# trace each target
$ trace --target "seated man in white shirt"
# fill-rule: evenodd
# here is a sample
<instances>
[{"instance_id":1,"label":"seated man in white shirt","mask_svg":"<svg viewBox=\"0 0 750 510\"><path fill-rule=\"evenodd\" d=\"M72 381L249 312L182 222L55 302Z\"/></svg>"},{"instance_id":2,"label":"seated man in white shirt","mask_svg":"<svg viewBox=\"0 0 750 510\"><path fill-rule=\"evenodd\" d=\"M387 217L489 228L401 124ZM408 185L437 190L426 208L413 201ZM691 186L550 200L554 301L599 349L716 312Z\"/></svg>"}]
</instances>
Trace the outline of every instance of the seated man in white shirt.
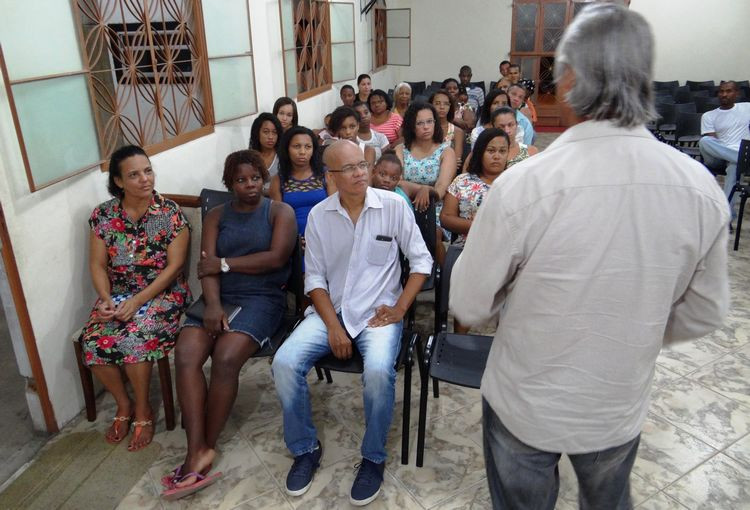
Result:
<instances>
[{"instance_id":1,"label":"seated man in white shirt","mask_svg":"<svg viewBox=\"0 0 750 510\"><path fill-rule=\"evenodd\" d=\"M701 132L703 136L699 142L700 151L705 163L709 167L715 167L723 164L727 164L724 188L725 194L729 195L737 179L736 170L740 143L742 139L750 139L750 103L736 103L738 87L734 81L722 81L718 93L720 108L702 114L701 122ZM731 204L733 218L736 214L734 208L735 196Z\"/></svg>"},{"instance_id":2,"label":"seated man in white shirt","mask_svg":"<svg viewBox=\"0 0 750 510\"><path fill-rule=\"evenodd\" d=\"M480 86L471 86L471 79L473 75L471 67L465 65L460 68L459 75L460 85L464 86L468 95L468 101L474 108L476 112L484 105L484 92Z\"/></svg>"},{"instance_id":3,"label":"seated man in white shirt","mask_svg":"<svg viewBox=\"0 0 750 510\"><path fill-rule=\"evenodd\" d=\"M368 187L369 167L359 146L347 141L338 141L327 148L323 156L339 191L316 205L309 214L306 230L305 274L305 291L311 298L314 308L309 308L306 317L276 353L272 367L273 377L283 410L285 443L294 457L294 463L287 476L286 491L293 496L300 496L308 490L322 455L322 447L313 424L306 376L317 360L330 353L340 359L350 358L356 346L364 361L364 406L366 427L361 449L363 459L352 488L350 502L360 507L376 498L380 490L386 456L385 444L392 417L395 397L395 362L399 352L403 318L432 268L432 260L408 204L397 194ZM409 261L411 274L402 290L400 283L399 248Z\"/></svg>"}]
</instances>

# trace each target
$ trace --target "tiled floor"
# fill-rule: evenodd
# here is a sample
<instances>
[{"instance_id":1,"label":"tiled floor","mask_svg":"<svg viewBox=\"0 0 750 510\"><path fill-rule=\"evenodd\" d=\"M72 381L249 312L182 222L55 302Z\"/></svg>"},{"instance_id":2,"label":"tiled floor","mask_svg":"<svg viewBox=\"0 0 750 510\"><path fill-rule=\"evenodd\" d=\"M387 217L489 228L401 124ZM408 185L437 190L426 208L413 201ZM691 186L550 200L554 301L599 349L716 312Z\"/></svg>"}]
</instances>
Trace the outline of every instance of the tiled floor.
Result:
<instances>
[{"instance_id":1,"label":"tiled floor","mask_svg":"<svg viewBox=\"0 0 750 510\"><path fill-rule=\"evenodd\" d=\"M750 306L743 292L750 279L750 237L743 252L729 252L734 305L724 328L705 338L667 348L658 359L650 413L644 426L639 453L631 478L633 502L642 510L699 508L736 510L750 507ZM280 408L275 395L267 359L249 362L241 377L240 395L221 440L221 456L216 468L225 474L220 482L193 496L171 504L159 500L159 478L184 458L184 433L179 429L166 433L162 419L156 439L162 446L160 457L120 503L118 508L206 508L229 509L282 508L345 508L359 458L358 447L364 429L359 377L335 373L332 386L310 378L314 416L325 449L321 467L311 490L302 498L287 498L282 489L285 475L291 461L282 441ZM440 399L429 398L425 467L415 468L416 423L419 379L415 371L413 388L410 465L400 465L400 426L402 414L402 386L398 387L395 414L388 442L389 458L382 495L369 507L401 509L439 509L490 508L481 448L480 397L478 391L443 385ZM561 465L561 486L557 508L567 510L577 508L575 478L570 464L564 456ZM104 396L99 421L91 424L80 418L62 433L104 428L112 406L110 398Z\"/></svg>"}]
</instances>

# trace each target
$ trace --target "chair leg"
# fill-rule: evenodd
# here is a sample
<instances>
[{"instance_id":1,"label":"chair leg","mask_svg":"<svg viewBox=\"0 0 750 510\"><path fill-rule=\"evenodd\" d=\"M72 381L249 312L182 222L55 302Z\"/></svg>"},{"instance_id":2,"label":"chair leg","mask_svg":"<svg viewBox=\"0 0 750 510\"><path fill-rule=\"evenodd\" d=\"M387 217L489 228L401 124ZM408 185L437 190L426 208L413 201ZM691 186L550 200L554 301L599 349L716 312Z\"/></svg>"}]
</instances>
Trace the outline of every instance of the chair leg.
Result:
<instances>
[{"instance_id":1,"label":"chair leg","mask_svg":"<svg viewBox=\"0 0 750 510\"><path fill-rule=\"evenodd\" d=\"M747 194L743 191L740 197L740 206L737 219L736 231L735 236L734 247L734 251L737 251L739 246L739 242L742 224L742 220L744 212L744 208L748 197Z\"/></svg>"},{"instance_id":2,"label":"chair leg","mask_svg":"<svg viewBox=\"0 0 750 510\"><path fill-rule=\"evenodd\" d=\"M96 403L92 375L91 370L82 362L82 349L79 342L75 340L74 345L75 354L85 402L87 419L90 423L96 420Z\"/></svg>"},{"instance_id":3,"label":"chair leg","mask_svg":"<svg viewBox=\"0 0 750 510\"><path fill-rule=\"evenodd\" d=\"M422 468L423 464L425 436L427 407L427 398L429 390L429 374L425 374L425 376L421 377L420 390L420 398L417 443L416 466Z\"/></svg>"},{"instance_id":4,"label":"chair leg","mask_svg":"<svg viewBox=\"0 0 750 510\"><path fill-rule=\"evenodd\" d=\"M167 430L174 430L175 426L175 414L173 392L171 372L168 356L165 356L157 361L164 409L165 421Z\"/></svg>"},{"instance_id":5,"label":"chair leg","mask_svg":"<svg viewBox=\"0 0 750 510\"><path fill-rule=\"evenodd\" d=\"M331 384L333 382L330 370L326 368L324 371L327 383L327 384Z\"/></svg>"},{"instance_id":6,"label":"chair leg","mask_svg":"<svg viewBox=\"0 0 750 510\"><path fill-rule=\"evenodd\" d=\"M323 380L323 374L322 370L318 367L315 367L316 374L319 381Z\"/></svg>"},{"instance_id":7,"label":"chair leg","mask_svg":"<svg viewBox=\"0 0 750 510\"><path fill-rule=\"evenodd\" d=\"M433 395L435 399L439 398L439 387L438 380L433 378Z\"/></svg>"},{"instance_id":8,"label":"chair leg","mask_svg":"<svg viewBox=\"0 0 750 510\"><path fill-rule=\"evenodd\" d=\"M404 379L403 410L402 433L402 449L401 462L403 465L407 465L409 461L409 450L410 416L410 408L412 365L412 363L406 363L404 366Z\"/></svg>"}]
</instances>

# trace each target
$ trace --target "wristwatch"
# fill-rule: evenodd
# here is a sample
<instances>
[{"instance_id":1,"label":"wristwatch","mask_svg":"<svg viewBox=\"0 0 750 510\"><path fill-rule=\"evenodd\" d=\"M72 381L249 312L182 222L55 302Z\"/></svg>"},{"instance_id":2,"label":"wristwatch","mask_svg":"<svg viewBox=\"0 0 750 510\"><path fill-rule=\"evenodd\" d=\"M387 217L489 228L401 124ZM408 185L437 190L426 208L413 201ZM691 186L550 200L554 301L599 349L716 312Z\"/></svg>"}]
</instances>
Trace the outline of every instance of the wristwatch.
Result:
<instances>
[{"instance_id":1,"label":"wristwatch","mask_svg":"<svg viewBox=\"0 0 750 510\"><path fill-rule=\"evenodd\" d=\"M221 270L223 273L227 273L230 271L230 267L227 262L226 259L227 258L222 257L220 260L220 264Z\"/></svg>"}]
</instances>

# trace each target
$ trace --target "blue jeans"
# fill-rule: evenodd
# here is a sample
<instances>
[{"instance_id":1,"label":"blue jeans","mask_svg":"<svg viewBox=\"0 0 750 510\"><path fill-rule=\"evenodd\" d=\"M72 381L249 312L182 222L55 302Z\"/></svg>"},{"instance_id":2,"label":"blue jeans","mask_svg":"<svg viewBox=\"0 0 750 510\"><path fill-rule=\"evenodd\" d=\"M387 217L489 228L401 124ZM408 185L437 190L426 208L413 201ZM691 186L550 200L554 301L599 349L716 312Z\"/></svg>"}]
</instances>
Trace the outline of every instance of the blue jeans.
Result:
<instances>
[{"instance_id":1,"label":"blue jeans","mask_svg":"<svg viewBox=\"0 0 750 510\"><path fill-rule=\"evenodd\" d=\"M716 137L708 136L703 136L699 141L699 148L705 164L709 167L715 167L726 163L726 177L724 183L724 187L725 195L728 197L737 180L737 170L738 155L739 151L731 149L721 144ZM733 219L737 216L734 210L737 193L730 204Z\"/></svg>"},{"instance_id":2,"label":"blue jeans","mask_svg":"<svg viewBox=\"0 0 750 510\"><path fill-rule=\"evenodd\" d=\"M316 429L313 424L309 391L306 376L317 360L331 353L326 325L315 312L304 319L276 353L271 367L276 389L283 409L284 437L287 447L294 457L313 451L318 443ZM392 419L395 396L396 360L399 352L402 326L400 322L382 327L365 329L352 341L364 360L364 371L362 376L365 419L365 432L361 448L361 456L375 463L383 463L386 458L386 438Z\"/></svg>"},{"instance_id":3,"label":"blue jeans","mask_svg":"<svg viewBox=\"0 0 750 510\"><path fill-rule=\"evenodd\" d=\"M483 398L483 419L484 453L489 487L494 509L533 510L554 510L559 488L558 462L562 454L538 450L521 442L506 429L488 403ZM640 435L621 446L584 454L568 455L576 473L579 487L579 509L584 510L597 510L601 509L622 510L631 509L629 475L636 457Z\"/></svg>"}]
</instances>

